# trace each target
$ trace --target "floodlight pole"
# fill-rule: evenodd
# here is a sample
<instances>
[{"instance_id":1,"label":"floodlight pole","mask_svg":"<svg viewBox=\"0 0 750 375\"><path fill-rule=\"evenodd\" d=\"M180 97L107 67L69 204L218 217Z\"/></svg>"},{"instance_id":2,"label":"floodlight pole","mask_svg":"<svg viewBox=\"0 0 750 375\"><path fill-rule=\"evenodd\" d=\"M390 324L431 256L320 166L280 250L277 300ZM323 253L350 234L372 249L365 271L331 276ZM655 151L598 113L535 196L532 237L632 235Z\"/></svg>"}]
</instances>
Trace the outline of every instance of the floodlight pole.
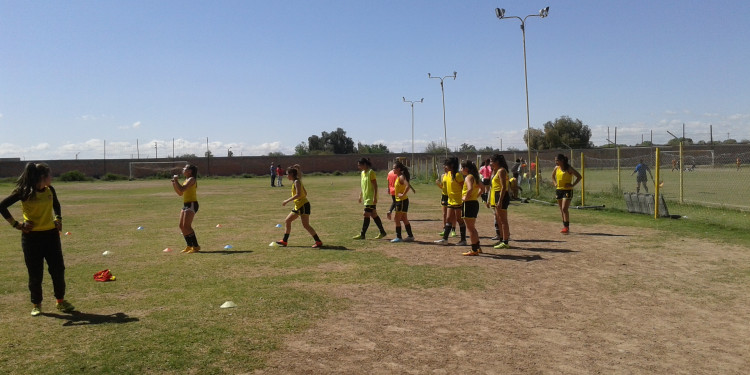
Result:
<instances>
[{"instance_id":1,"label":"floodlight pole","mask_svg":"<svg viewBox=\"0 0 750 375\"><path fill-rule=\"evenodd\" d=\"M528 162L531 163L530 128L530 113L529 108L527 68L525 38L525 22L528 17L536 17L545 18L548 16L549 6L540 10L538 14L527 15L523 19L517 16L505 16L505 9L500 8L496 8L495 12L498 19L502 20L504 19L515 18L521 21L522 39L523 47L524 69L526 101L527 127L527 136Z\"/></svg>"},{"instance_id":2,"label":"floodlight pole","mask_svg":"<svg viewBox=\"0 0 750 375\"><path fill-rule=\"evenodd\" d=\"M414 159L414 103L423 103L423 99L422 97L419 101L415 101L407 100L403 97L402 96L403 102L410 103L411 107L411 112L412 128L411 126L412 134L412 156L411 161L413 167Z\"/></svg>"},{"instance_id":3,"label":"floodlight pole","mask_svg":"<svg viewBox=\"0 0 750 375\"><path fill-rule=\"evenodd\" d=\"M442 98L443 113L444 125L445 147L445 155L447 160L448 151L447 134L446 115L445 110L444 87L444 78L453 78L455 81L457 74L454 70L454 74L452 76L436 77L432 77L430 72L428 74L428 78L432 78L439 79L441 88Z\"/></svg>"}]
</instances>

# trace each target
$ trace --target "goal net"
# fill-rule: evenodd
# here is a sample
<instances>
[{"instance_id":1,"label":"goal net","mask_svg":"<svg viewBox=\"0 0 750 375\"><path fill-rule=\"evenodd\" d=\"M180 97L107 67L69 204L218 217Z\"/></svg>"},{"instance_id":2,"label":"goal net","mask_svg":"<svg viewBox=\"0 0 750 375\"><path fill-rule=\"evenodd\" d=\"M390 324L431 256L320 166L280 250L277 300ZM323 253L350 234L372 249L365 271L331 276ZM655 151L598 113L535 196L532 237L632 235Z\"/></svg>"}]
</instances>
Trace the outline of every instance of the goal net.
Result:
<instances>
[{"instance_id":1,"label":"goal net","mask_svg":"<svg viewBox=\"0 0 750 375\"><path fill-rule=\"evenodd\" d=\"M178 174L187 163L186 161L166 161L162 162L129 162L129 178L130 180L142 178L171 178L174 174Z\"/></svg>"}]
</instances>

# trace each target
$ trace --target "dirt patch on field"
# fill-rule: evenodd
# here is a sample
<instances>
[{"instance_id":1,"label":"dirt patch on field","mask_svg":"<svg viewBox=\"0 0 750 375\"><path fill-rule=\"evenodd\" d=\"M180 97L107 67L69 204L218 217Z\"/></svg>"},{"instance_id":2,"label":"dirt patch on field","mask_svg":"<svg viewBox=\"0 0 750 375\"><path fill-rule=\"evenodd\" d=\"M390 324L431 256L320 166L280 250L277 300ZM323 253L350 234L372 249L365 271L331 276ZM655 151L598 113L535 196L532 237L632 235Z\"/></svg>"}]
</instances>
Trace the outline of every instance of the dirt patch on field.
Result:
<instances>
[{"instance_id":1,"label":"dirt patch on field","mask_svg":"<svg viewBox=\"0 0 750 375\"><path fill-rule=\"evenodd\" d=\"M370 286L331 287L330 294L353 301L351 308L318 322L307 331L286 338L282 349L273 353L261 374L312 374L333 373L362 374L419 373L451 374L564 373L638 373L743 374L750 371L750 252L745 248L691 240L653 241L658 232L602 225L585 226L573 224L571 235L561 235L557 224L533 222L522 218L511 218L513 250L493 250L488 239L482 238L484 254L478 257L463 257L459 254L469 248L431 244L432 238L413 244L385 244L376 250L409 263L445 266L472 265L482 268L489 279L484 290L428 289L399 289ZM426 226L435 226L434 222L415 223L414 227L425 225L418 233L428 233ZM492 228L484 226L479 233L492 233Z\"/></svg>"}]
</instances>

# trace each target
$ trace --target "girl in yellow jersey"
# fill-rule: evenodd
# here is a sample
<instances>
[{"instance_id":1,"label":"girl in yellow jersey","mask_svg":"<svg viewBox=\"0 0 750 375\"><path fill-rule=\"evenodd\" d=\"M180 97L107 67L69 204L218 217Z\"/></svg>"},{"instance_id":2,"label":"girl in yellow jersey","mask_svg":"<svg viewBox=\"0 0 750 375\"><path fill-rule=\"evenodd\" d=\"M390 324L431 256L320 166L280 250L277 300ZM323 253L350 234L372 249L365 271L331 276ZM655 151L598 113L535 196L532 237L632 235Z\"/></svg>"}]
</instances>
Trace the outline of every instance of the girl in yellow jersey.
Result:
<instances>
[{"instance_id":1,"label":"girl in yellow jersey","mask_svg":"<svg viewBox=\"0 0 750 375\"><path fill-rule=\"evenodd\" d=\"M510 233L507 212L510 201L510 195L508 187L508 165L503 155L495 154L491 158L491 164L494 174L491 180L491 195L487 206L493 208L495 219L495 224L496 232L500 241L492 247L499 249L510 248L509 241Z\"/></svg>"},{"instance_id":2,"label":"girl in yellow jersey","mask_svg":"<svg viewBox=\"0 0 750 375\"><path fill-rule=\"evenodd\" d=\"M403 242L413 242L414 239L408 217L408 212L409 204L408 193L410 189L415 192L414 188L410 184L410 175L407 167L398 161L394 167L394 171L398 177L395 181L394 186L396 204L394 220L396 227L396 237L390 241L394 243ZM401 224L403 222L407 233L407 237L402 239Z\"/></svg>"},{"instance_id":3,"label":"girl in yellow jersey","mask_svg":"<svg viewBox=\"0 0 750 375\"><path fill-rule=\"evenodd\" d=\"M172 179L172 184L173 188L178 195L183 197L183 206L180 215L179 227L185 239L187 246L182 252L185 253L192 253L199 252L201 248L198 243L192 224L195 215L199 209L199 205L197 201L197 167L191 164L187 164L182 171L185 180L181 185L178 180L178 175L174 175Z\"/></svg>"},{"instance_id":4,"label":"girl in yellow jersey","mask_svg":"<svg viewBox=\"0 0 750 375\"><path fill-rule=\"evenodd\" d=\"M569 234L569 208L572 198L572 191L574 186L578 184L581 179L581 175L573 168L568 163L568 158L562 154L558 154L555 160L556 166L553 171L552 176L553 183L556 189L556 197L561 214L564 227L560 232L564 234ZM572 182L573 177L576 177L575 182Z\"/></svg>"},{"instance_id":5,"label":"girl in yellow jersey","mask_svg":"<svg viewBox=\"0 0 750 375\"><path fill-rule=\"evenodd\" d=\"M443 181L448 197L447 214L446 222L443 233L443 238L434 242L438 244L448 245L448 236L450 232L455 230L456 224L460 227L461 240L456 244L460 246L466 246L466 225L462 217L462 202L461 198L464 179L460 173L458 159L454 157L445 160L444 164L447 168L446 177Z\"/></svg>"},{"instance_id":6,"label":"girl in yellow jersey","mask_svg":"<svg viewBox=\"0 0 750 375\"><path fill-rule=\"evenodd\" d=\"M463 214L463 218L470 235L471 247L470 251L461 254L465 256L477 256L481 251L478 232L475 225L475 222L479 212L479 203L477 198L484 189L479 173L475 164L468 160L461 163L461 171L464 178L464 182L462 190Z\"/></svg>"},{"instance_id":7,"label":"girl in yellow jersey","mask_svg":"<svg viewBox=\"0 0 750 375\"><path fill-rule=\"evenodd\" d=\"M0 214L16 229L22 232L21 243L29 278L28 285L31 296L32 310L30 315L35 316L41 315L41 304L43 299L42 286L45 259L52 280L57 310L64 312L72 312L75 307L64 299L66 288L64 273L65 269L59 233L62 229L61 207L54 188L50 185L52 178L50 168L44 163L27 163L24 171L18 179L12 194L0 202ZM7 208L18 201L22 201L23 222L17 222Z\"/></svg>"},{"instance_id":8,"label":"girl in yellow jersey","mask_svg":"<svg viewBox=\"0 0 750 375\"><path fill-rule=\"evenodd\" d=\"M364 239L370 222L371 217L381 232L374 238L379 239L384 238L386 234L381 220L377 213L376 206L378 202L378 186L375 172L372 168L372 164L370 160L366 158L362 158L357 162L357 166L361 173L361 192L358 201L364 205L363 222L362 229L359 235L354 236L353 239Z\"/></svg>"},{"instance_id":9,"label":"girl in yellow jersey","mask_svg":"<svg viewBox=\"0 0 750 375\"><path fill-rule=\"evenodd\" d=\"M448 173L449 169L447 165L444 165L444 172L439 179L436 179L435 183L441 190L441 196L442 218L442 229L446 226L448 214L447 215L448 203L448 193L447 191L448 183L445 179L450 177L450 174ZM444 229L439 233L440 237L444 235ZM450 234L454 237L456 236L455 230Z\"/></svg>"},{"instance_id":10,"label":"girl in yellow jersey","mask_svg":"<svg viewBox=\"0 0 750 375\"><path fill-rule=\"evenodd\" d=\"M300 216L303 226L313 238L315 242L312 246L314 248L319 248L323 245L314 228L309 223L309 217L311 210L311 206L307 198L307 193L300 179L301 173L299 165L295 165L287 168L287 176L288 180L292 181L292 196L282 202L282 207L290 202L294 201L294 207L285 220L285 233L283 239L276 242L281 246L287 246L287 242L291 231L291 223Z\"/></svg>"}]
</instances>

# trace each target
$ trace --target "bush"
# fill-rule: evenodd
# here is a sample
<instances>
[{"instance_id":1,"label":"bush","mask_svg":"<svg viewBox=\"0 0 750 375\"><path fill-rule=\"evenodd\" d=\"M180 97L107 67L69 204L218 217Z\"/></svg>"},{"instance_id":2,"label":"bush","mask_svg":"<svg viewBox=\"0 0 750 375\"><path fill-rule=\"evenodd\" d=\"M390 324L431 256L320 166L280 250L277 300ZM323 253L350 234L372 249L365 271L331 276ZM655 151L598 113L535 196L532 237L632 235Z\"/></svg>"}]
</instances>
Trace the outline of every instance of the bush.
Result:
<instances>
[{"instance_id":1,"label":"bush","mask_svg":"<svg viewBox=\"0 0 750 375\"><path fill-rule=\"evenodd\" d=\"M106 181L110 181L127 180L128 178L127 176L110 173L107 173L100 179Z\"/></svg>"},{"instance_id":2,"label":"bush","mask_svg":"<svg viewBox=\"0 0 750 375\"><path fill-rule=\"evenodd\" d=\"M69 171L61 174L58 178L61 181L91 181L92 179L81 172L76 170L72 170L74 171Z\"/></svg>"}]
</instances>

